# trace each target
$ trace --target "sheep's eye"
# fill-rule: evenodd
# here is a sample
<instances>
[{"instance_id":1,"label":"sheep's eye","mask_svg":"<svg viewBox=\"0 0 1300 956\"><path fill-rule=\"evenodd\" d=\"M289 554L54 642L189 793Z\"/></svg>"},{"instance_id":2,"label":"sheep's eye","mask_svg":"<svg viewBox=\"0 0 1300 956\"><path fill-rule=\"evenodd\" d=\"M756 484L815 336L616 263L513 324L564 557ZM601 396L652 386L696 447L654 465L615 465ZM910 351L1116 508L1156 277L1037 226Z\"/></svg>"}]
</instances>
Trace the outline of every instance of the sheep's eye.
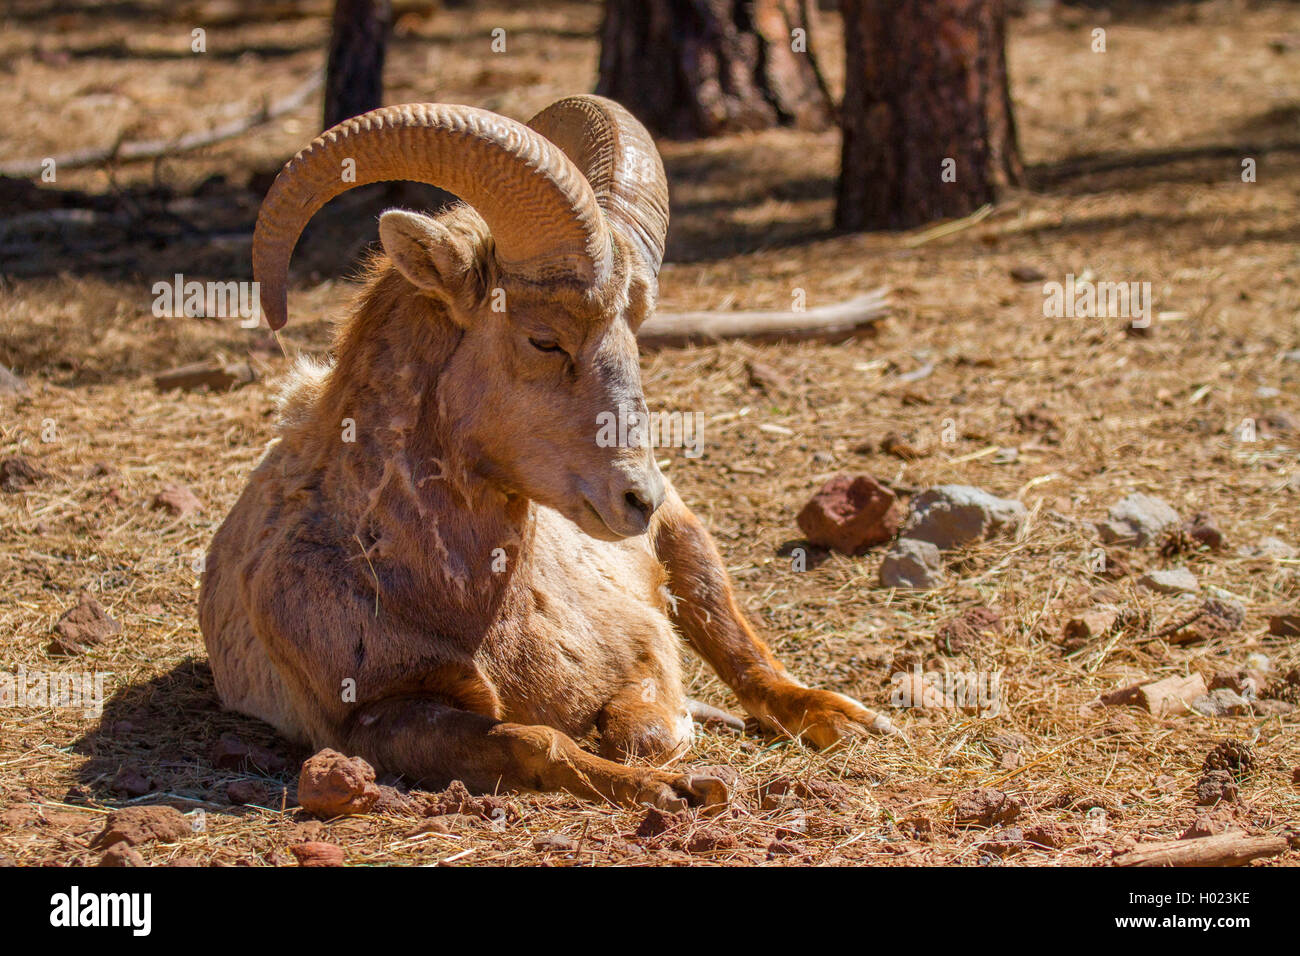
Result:
<instances>
[{"instance_id":1,"label":"sheep's eye","mask_svg":"<svg viewBox=\"0 0 1300 956\"><path fill-rule=\"evenodd\" d=\"M553 353L562 352L563 350L556 342L548 340L541 340L530 338L529 343L538 350L544 352Z\"/></svg>"}]
</instances>

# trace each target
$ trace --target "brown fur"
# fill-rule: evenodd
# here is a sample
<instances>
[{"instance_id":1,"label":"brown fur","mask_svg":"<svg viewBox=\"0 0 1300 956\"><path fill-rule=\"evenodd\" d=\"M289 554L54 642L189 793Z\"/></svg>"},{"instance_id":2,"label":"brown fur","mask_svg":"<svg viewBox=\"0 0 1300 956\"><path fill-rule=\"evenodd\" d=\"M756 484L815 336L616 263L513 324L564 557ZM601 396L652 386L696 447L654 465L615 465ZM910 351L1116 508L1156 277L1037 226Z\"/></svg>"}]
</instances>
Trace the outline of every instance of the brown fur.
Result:
<instances>
[{"instance_id":1,"label":"brown fur","mask_svg":"<svg viewBox=\"0 0 1300 956\"><path fill-rule=\"evenodd\" d=\"M849 734L887 729L887 722L842 695L807 689L790 678L743 619L711 537L657 472L650 448L597 448L596 413L627 401L644 411L634 331L653 306L653 280L618 240L615 280L598 295L575 289L529 287L497 273L485 227L463 206L436 219L399 214L384 217L384 250L336 342L333 368L301 366L283 404L281 431L213 541L200 597L200 621L223 704L266 721L292 740L361 755L378 767L430 785L460 779L473 788L561 789L594 798L667 807L725 802L725 788L715 779L616 762L637 757L662 764L689 745L690 720L680 679L679 631L765 725L827 747ZM505 289L508 313L491 311L494 289ZM529 338L562 346L568 355L538 351ZM355 421L355 442L342 440L347 419ZM574 742L593 736L601 757Z\"/></svg>"}]
</instances>

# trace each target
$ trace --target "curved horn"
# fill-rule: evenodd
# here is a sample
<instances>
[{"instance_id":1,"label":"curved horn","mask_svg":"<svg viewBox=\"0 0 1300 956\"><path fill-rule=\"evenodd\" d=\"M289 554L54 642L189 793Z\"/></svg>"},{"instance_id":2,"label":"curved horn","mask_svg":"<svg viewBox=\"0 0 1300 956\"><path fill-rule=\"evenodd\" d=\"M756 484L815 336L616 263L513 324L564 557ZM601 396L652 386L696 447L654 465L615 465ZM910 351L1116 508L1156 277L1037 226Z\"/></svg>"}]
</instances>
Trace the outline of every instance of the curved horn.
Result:
<instances>
[{"instance_id":1,"label":"curved horn","mask_svg":"<svg viewBox=\"0 0 1300 956\"><path fill-rule=\"evenodd\" d=\"M592 95L581 95L560 99L533 117L527 125L558 145L586 176L611 227L634 244L656 277L662 262L669 213L667 182L661 158L647 130L628 110L612 100Z\"/></svg>"},{"instance_id":2,"label":"curved horn","mask_svg":"<svg viewBox=\"0 0 1300 956\"><path fill-rule=\"evenodd\" d=\"M499 263L511 273L535 280L563 278L597 286L605 282L610 271L609 232L591 185L557 146L521 124L485 110L442 104L412 104L386 107L346 120L320 135L285 165L262 203L255 230L252 252L255 281L260 283L262 305L271 329L281 329L287 318L287 268L294 247L305 224L326 202L351 188L380 181L411 180L444 188L474 207L489 227ZM354 160L355 181L343 181L344 160Z\"/></svg>"}]
</instances>

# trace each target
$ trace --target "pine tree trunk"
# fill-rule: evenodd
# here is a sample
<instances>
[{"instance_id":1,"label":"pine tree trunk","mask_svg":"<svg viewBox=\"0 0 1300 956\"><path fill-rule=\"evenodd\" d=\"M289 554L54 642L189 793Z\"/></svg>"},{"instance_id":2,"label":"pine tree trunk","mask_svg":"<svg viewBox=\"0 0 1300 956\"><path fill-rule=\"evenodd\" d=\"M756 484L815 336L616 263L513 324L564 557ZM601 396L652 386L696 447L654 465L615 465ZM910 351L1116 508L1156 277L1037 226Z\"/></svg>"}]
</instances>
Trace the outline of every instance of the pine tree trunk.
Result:
<instances>
[{"instance_id":1,"label":"pine tree trunk","mask_svg":"<svg viewBox=\"0 0 1300 956\"><path fill-rule=\"evenodd\" d=\"M329 128L344 120L379 107L382 103L384 59L392 22L391 0L336 0L333 14L326 80L324 116L324 128Z\"/></svg>"},{"instance_id":2,"label":"pine tree trunk","mask_svg":"<svg viewBox=\"0 0 1300 956\"><path fill-rule=\"evenodd\" d=\"M844 138L835 224L843 229L902 229L941 219L967 215L1024 179L1008 88L1005 52L1005 13L1003 0L843 0L846 55L846 90L840 114Z\"/></svg>"},{"instance_id":3,"label":"pine tree trunk","mask_svg":"<svg viewBox=\"0 0 1300 956\"><path fill-rule=\"evenodd\" d=\"M655 134L681 138L703 137L725 132L783 126L822 129L831 121L831 106L808 43L807 0L606 0L597 92L621 102Z\"/></svg>"}]
</instances>

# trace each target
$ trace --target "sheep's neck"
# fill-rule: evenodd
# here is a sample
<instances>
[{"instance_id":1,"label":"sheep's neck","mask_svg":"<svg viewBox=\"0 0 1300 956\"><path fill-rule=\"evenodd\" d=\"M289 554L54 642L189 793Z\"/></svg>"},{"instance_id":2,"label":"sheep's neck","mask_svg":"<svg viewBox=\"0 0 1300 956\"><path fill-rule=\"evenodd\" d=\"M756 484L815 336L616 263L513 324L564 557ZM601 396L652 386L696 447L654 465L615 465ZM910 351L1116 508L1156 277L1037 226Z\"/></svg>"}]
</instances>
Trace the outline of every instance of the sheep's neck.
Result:
<instances>
[{"instance_id":1,"label":"sheep's neck","mask_svg":"<svg viewBox=\"0 0 1300 956\"><path fill-rule=\"evenodd\" d=\"M426 616L440 609L457 618L470 632L482 628L502 607L531 557L534 511L526 499L506 495L477 476L444 428L439 415L438 388L442 368L455 345L456 333L451 327L434 336L409 333L400 310L362 336L345 333L339 343L337 366L313 416L318 434L338 434L346 419L356 423L342 454L327 453L317 465L324 473L319 489L323 507L336 517L341 537L351 537L363 577L369 574L392 609Z\"/></svg>"}]
</instances>

